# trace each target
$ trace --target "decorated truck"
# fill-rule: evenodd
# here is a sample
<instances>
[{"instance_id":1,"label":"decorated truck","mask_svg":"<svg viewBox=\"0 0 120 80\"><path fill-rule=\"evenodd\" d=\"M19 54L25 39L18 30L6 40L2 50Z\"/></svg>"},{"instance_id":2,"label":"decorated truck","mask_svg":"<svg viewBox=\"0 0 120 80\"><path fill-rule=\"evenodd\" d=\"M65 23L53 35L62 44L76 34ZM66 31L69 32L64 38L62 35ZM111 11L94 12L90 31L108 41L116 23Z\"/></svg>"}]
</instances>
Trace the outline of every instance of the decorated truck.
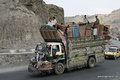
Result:
<instances>
[{"instance_id":1,"label":"decorated truck","mask_svg":"<svg viewBox=\"0 0 120 80\"><path fill-rule=\"evenodd\" d=\"M65 32L61 31L60 28L57 28L57 29L47 25L44 25L40 27L40 32L44 40L44 42L38 43L36 46L35 53L35 57L33 57L30 61L29 65L28 66L28 71L32 73L40 72L40 73L44 74L54 72L57 74L61 74L66 70L70 71L75 69L79 69L83 67L87 67L91 68L95 67L95 65L99 63L104 62L105 55L104 50L104 37L102 36L98 36L95 38L92 36L80 36L79 33L79 29L78 31L74 31L77 30L76 27L79 28L79 26L70 26L67 28L66 28Z\"/></svg>"}]
</instances>

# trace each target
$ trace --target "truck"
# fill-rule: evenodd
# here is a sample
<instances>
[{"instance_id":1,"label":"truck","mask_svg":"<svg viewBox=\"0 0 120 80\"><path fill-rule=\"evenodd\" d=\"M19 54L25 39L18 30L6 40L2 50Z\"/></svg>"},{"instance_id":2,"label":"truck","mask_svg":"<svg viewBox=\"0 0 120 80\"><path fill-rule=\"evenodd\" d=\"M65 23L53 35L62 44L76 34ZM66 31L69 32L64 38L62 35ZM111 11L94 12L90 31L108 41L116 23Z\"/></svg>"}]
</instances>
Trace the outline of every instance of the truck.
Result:
<instances>
[{"instance_id":1,"label":"truck","mask_svg":"<svg viewBox=\"0 0 120 80\"><path fill-rule=\"evenodd\" d=\"M28 70L30 73L34 73L39 72L43 74L55 72L56 75L64 73L65 70L70 71L75 69L79 69L85 67L87 67L92 68L96 66L96 64L103 63L105 59L105 54L104 50L105 48L104 42L104 38L103 36L99 36L96 38L95 38L92 36L81 36L78 34L74 32L74 28L76 30L75 26L70 26L67 28L66 28L65 32L61 31L59 27L59 29L52 28L51 26L47 25L42 25L40 29L40 32L44 40L44 42L39 43L36 45L35 52L35 57L33 57L30 61L28 66ZM36 57L36 54L39 53L39 57ZM78 25L77 28L79 27Z\"/></svg>"},{"instance_id":2,"label":"truck","mask_svg":"<svg viewBox=\"0 0 120 80\"><path fill-rule=\"evenodd\" d=\"M108 49L105 53L105 58L113 58L114 60L120 57L120 50L119 46L112 46L108 47Z\"/></svg>"}]
</instances>

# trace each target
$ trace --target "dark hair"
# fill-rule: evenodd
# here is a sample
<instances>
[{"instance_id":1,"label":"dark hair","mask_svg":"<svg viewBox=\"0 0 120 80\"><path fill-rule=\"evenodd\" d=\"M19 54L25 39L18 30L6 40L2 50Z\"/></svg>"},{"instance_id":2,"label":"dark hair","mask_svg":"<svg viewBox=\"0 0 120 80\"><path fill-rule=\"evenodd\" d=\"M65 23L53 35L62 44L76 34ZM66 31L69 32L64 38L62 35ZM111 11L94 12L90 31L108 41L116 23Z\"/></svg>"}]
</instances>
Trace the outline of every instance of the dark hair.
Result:
<instances>
[{"instance_id":1,"label":"dark hair","mask_svg":"<svg viewBox=\"0 0 120 80\"><path fill-rule=\"evenodd\" d=\"M55 19L55 17L52 18Z\"/></svg>"}]
</instances>

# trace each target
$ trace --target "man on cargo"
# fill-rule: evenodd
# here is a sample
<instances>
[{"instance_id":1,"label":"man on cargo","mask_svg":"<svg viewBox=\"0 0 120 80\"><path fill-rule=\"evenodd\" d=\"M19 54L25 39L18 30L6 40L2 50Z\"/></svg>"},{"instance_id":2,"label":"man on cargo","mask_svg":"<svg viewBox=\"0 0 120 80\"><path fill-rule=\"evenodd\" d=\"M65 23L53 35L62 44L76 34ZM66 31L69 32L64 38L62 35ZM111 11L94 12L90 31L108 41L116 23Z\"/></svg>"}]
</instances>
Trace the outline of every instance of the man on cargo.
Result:
<instances>
[{"instance_id":1,"label":"man on cargo","mask_svg":"<svg viewBox=\"0 0 120 80\"><path fill-rule=\"evenodd\" d=\"M92 33L95 39L97 38L98 32L98 28L97 30L99 23L100 25L100 22L97 15L96 17L95 15L96 21L94 23Z\"/></svg>"},{"instance_id":2,"label":"man on cargo","mask_svg":"<svg viewBox=\"0 0 120 80\"><path fill-rule=\"evenodd\" d=\"M56 18L54 16L52 20L52 25L54 26L57 22Z\"/></svg>"},{"instance_id":3,"label":"man on cargo","mask_svg":"<svg viewBox=\"0 0 120 80\"><path fill-rule=\"evenodd\" d=\"M52 26L52 18L49 18L48 25Z\"/></svg>"},{"instance_id":4,"label":"man on cargo","mask_svg":"<svg viewBox=\"0 0 120 80\"><path fill-rule=\"evenodd\" d=\"M100 25L100 22L97 15L96 17L95 15L96 21L95 20L94 25L96 28L99 23Z\"/></svg>"},{"instance_id":5,"label":"man on cargo","mask_svg":"<svg viewBox=\"0 0 120 80\"><path fill-rule=\"evenodd\" d=\"M85 24L89 24L89 22L87 18L86 19L86 15L84 15L84 22Z\"/></svg>"},{"instance_id":6,"label":"man on cargo","mask_svg":"<svg viewBox=\"0 0 120 80\"><path fill-rule=\"evenodd\" d=\"M56 29L56 24L57 22L54 16L54 19L50 18L49 19L47 26L48 25L49 25L51 29Z\"/></svg>"},{"instance_id":7,"label":"man on cargo","mask_svg":"<svg viewBox=\"0 0 120 80\"><path fill-rule=\"evenodd\" d=\"M98 34L97 31L98 33L97 28L93 28L93 33L94 39L96 39Z\"/></svg>"}]
</instances>

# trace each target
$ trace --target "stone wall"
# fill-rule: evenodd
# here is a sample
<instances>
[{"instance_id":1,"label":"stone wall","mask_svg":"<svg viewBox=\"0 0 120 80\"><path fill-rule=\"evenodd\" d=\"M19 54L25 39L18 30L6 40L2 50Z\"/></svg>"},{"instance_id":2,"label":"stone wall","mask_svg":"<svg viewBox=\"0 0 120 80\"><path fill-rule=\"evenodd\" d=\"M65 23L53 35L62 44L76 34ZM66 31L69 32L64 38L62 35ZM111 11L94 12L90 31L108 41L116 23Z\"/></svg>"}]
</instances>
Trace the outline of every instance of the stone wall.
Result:
<instances>
[{"instance_id":1,"label":"stone wall","mask_svg":"<svg viewBox=\"0 0 120 80\"><path fill-rule=\"evenodd\" d=\"M29 60L33 57L34 57L34 54L32 53L21 53L11 54L7 53L9 54L0 54L0 68L8 68L12 67L25 66L29 64Z\"/></svg>"},{"instance_id":2,"label":"stone wall","mask_svg":"<svg viewBox=\"0 0 120 80\"><path fill-rule=\"evenodd\" d=\"M48 5L42 0L0 0L0 35L0 49L8 49L31 48L35 47L35 45L39 42L43 41L43 40L40 34L39 29L42 24L46 24L49 18L55 16L57 19L58 23L63 23L64 21L64 12L63 8L53 5Z\"/></svg>"}]
</instances>

